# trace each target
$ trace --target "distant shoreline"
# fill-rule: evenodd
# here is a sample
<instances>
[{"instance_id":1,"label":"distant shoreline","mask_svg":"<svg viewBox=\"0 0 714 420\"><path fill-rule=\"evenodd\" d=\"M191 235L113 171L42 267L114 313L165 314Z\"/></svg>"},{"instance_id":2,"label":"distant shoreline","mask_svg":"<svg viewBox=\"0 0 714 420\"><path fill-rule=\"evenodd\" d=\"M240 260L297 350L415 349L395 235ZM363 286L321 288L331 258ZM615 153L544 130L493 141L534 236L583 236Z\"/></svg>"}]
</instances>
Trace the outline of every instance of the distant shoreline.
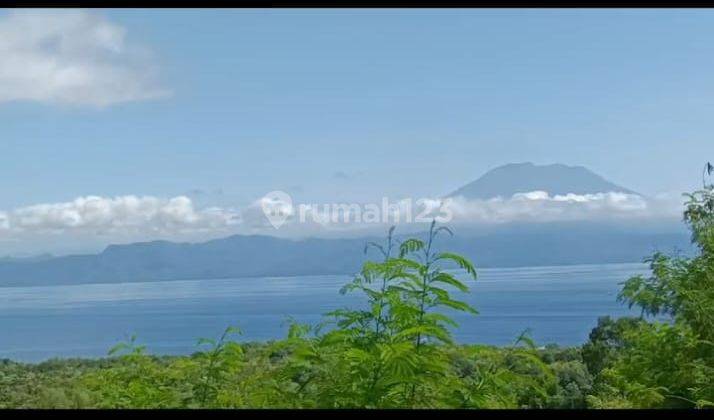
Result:
<instances>
[{"instance_id":1,"label":"distant shoreline","mask_svg":"<svg viewBox=\"0 0 714 420\"><path fill-rule=\"evenodd\" d=\"M101 281L85 282L46 284L36 284L22 285L14 284L10 285L0 284L0 289L19 288L54 287L69 286L102 285L113 284L136 284L165 282L166 283L177 282L200 281L229 280L258 279L289 279L303 277L353 276L356 273L336 272L324 272L313 274L274 275L239 276L205 277L194 277L186 278L164 279L132 281ZM547 264L541 265L487 266L477 267L477 270L498 270L534 268L545 269L549 268L582 266L583 267L590 267L606 265L639 265L646 266L645 262L625 261L623 262L582 263ZM447 271L457 272L462 270L456 269Z\"/></svg>"}]
</instances>

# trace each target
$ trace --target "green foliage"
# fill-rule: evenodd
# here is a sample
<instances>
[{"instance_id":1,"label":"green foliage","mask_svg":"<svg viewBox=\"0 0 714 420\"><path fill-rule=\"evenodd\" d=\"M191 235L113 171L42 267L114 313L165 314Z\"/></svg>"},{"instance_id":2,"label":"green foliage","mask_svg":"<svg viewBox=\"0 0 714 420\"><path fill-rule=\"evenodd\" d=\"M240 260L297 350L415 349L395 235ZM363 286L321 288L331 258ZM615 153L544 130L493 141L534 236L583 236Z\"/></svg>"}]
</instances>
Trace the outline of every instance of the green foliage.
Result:
<instances>
[{"instance_id":1,"label":"green foliage","mask_svg":"<svg viewBox=\"0 0 714 420\"><path fill-rule=\"evenodd\" d=\"M438 389L440 381L449 381L448 358L441 345L453 342L448 328L457 324L439 309L446 308L476 313L467 303L453 299L448 287L464 292L469 291L467 286L439 265L443 262L452 261L475 278L476 274L472 264L462 257L447 253L437 254L432 251L433 240L441 232L451 232L432 223L427 242L416 239L408 239L400 243L398 256L392 256L396 246L393 236L394 227L390 230L385 244L368 243L380 251L384 259L378 262L367 261L352 282L343 287L342 292L358 292L364 294L367 301L367 309L340 309L329 313L325 324L337 327L311 337L304 337L297 343L293 353L304 377L309 378L309 384L301 384L297 400L304 400L311 394L311 403L319 407L432 407L440 405ZM290 364L289 369L296 369L295 364ZM324 370L317 366L330 366Z\"/></svg>"},{"instance_id":2,"label":"green foliage","mask_svg":"<svg viewBox=\"0 0 714 420\"><path fill-rule=\"evenodd\" d=\"M608 316L598 318L598 324L591 332L589 336L589 341L582 346L582 357L586 367L592 375L597 375L607 366L613 362L625 345L624 338L625 331L633 328L645 321L635 318L621 318L614 320Z\"/></svg>"},{"instance_id":3,"label":"green foliage","mask_svg":"<svg viewBox=\"0 0 714 420\"><path fill-rule=\"evenodd\" d=\"M713 168L709 163L705 168L703 189L686 195L687 199L684 221L691 229L693 242L698 246L699 254L690 259L656 253L648 260L652 273L650 277L636 276L626 282L618 298L632 307L640 307L642 316L665 317L667 322L626 321L601 322L591 336L590 342L584 346L588 368L597 375L596 386L599 395L589 397L590 404L597 407L708 407L713 405L714 395L714 186L706 183L706 176L711 175Z\"/></svg>"}]
</instances>

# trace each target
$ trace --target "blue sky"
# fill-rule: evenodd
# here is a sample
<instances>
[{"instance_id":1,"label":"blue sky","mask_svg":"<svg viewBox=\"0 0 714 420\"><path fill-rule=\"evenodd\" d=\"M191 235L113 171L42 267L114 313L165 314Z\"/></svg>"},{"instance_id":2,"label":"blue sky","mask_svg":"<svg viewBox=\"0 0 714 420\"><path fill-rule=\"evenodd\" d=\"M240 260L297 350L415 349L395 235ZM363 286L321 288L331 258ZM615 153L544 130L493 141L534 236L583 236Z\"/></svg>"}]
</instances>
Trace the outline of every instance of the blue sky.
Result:
<instances>
[{"instance_id":1,"label":"blue sky","mask_svg":"<svg viewBox=\"0 0 714 420\"><path fill-rule=\"evenodd\" d=\"M82 196L148 195L167 198L187 193L203 205L243 205L274 189L286 190L306 200L348 199L368 200L383 196L439 196L477 178L490 168L510 162L581 164L617 183L643 193L680 192L697 186L701 167L714 151L714 12L707 10L234 10L101 10L88 13L123 32L133 73L105 73L134 88L133 97L107 105L45 96L40 88L34 97L2 100L2 55L20 48L0 46L0 211L43 203L66 202ZM67 60L77 56L90 63L105 63L78 46ZM150 63L151 81L131 84L130 76L143 76L143 63ZM0 30L12 31L10 11L1 11ZM111 65L121 66L122 54L110 57ZM39 78L24 82L43 85ZM81 38L83 27L72 33Z\"/></svg>"}]
</instances>

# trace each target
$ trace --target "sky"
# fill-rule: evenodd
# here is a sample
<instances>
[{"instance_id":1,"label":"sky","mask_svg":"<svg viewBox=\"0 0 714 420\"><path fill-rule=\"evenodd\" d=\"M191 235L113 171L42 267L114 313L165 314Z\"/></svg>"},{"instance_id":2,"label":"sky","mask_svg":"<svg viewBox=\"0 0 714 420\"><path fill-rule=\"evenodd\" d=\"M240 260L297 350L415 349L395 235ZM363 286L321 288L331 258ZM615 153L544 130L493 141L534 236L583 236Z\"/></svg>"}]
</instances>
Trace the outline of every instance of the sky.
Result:
<instances>
[{"instance_id":1,"label":"sky","mask_svg":"<svg viewBox=\"0 0 714 420\"><path fill-rule=\"evenodd\" d=\"M646 195L676 195L699 186L703 163L714 155L714 10L196 10L0 10L0 254L93 249L113 242L163 236L180 237L186 230L214 237L232 230L238 209L253 205L268 191L284 190L300 201L375 201L382 197L439 197L477 178L491 168L511 162L580 164L616 183ZM94 212L92 224L76 208ZM108 229L128 225L134 230Z\"/></svg>"}]
</instances>

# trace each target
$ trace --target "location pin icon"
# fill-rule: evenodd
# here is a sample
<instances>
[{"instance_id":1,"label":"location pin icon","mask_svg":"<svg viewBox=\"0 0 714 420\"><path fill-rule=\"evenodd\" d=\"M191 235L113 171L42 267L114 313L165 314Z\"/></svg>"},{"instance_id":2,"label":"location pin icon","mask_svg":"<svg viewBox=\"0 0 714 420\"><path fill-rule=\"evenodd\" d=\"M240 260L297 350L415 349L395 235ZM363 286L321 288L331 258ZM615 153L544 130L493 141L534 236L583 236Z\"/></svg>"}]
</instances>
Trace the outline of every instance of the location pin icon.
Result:
<instances>
[{"instance_id":1,"label":"location pin icon","mask_svg":"<svg viewBox=\"0 0 714 420\"><path fill-rule=\"evenodd\" d=\"M287 220L289 216L293 213L292 200L288 194L282 191L272 191L264 196L261 200L261 206L264 213L270 224L276 229L283 225Z\"/></svg>"}]
</instances>

